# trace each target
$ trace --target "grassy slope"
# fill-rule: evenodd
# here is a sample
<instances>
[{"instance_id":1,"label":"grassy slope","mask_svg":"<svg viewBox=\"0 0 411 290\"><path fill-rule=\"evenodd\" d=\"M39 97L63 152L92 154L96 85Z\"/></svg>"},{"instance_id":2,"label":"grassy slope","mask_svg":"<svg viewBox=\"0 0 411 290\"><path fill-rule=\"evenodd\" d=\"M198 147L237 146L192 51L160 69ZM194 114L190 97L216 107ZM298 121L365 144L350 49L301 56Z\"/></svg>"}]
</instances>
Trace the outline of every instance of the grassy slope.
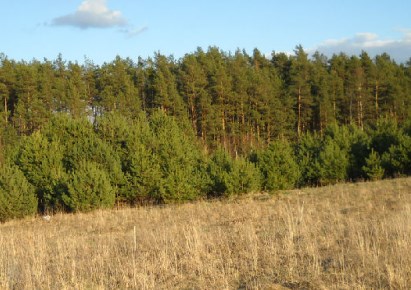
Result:
<instances>
[{"instance_id":1,"label":"grassy slope","mask_svg":"<svg viewBox=\"0 0 411 290\"><path fill-rule=\"evenodd\" d=\"M265 195L252 195L237 201L205 202L175 206L99 211L88 214L55 215L49 223L40 218L9 222L0 226L0 289L122 289L126 288L147 289L194 289L343 289L380 288L407 289L411 282L411 178L370 183L346 184L323 188L292 191L272 197Z\"/></svg>"}]
</instances>

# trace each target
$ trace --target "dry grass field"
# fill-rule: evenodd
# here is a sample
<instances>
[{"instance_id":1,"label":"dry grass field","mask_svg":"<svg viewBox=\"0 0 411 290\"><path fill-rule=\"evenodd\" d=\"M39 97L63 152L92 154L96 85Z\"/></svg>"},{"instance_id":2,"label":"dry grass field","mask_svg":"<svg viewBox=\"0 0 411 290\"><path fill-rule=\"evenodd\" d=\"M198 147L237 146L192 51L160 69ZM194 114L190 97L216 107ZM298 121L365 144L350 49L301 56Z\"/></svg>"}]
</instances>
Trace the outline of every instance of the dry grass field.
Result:
<instances>
[{"instance_id":1,"label":"dry grass field","mask_svg":"<svg viewBox=\"0 0 411 290\"><path fill-rule=\"evenodd\" d=\"M10 222L0 225L0 289L411 289L411 178L405 178L371 183L345 184L315 189L307 189L285 192L272 196L264 194L249 195L238 200L205 202L172 206L114 210L72 215L57 214L48 222L39 217Z\"/></svg>"}]
</instances>

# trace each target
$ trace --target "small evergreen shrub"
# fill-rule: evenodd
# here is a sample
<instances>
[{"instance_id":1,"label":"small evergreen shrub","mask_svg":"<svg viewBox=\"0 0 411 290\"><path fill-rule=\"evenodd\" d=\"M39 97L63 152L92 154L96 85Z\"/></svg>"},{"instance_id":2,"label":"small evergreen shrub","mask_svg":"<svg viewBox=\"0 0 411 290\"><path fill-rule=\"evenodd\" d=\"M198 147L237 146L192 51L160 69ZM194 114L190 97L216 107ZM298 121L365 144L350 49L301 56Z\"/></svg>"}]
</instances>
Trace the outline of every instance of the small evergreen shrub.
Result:
<instances>
[{"instance_id":1,"label":"small evergreen shrub","mask_svg":"<svg viewBox=\"0 0 411 290\"><path fill-rule=\"evenodd\" d=\"M267 149L257 153L257 165L261 172L263 177L263 181L262 183L263 189L270 191L276 190L291 189L295 187L299 178L299 169L295 159L293 150L286 141L277 141L270 144Z\"/></svg>"},{"instance_id":2,"label":"small evergreen shrub","mask_svg":"<svg viewBox=\"0 0 411 290\"><path fill-rule=\"evenodd\" d=\"M37 199L32 186L27 180L22 172L14 165L2 165L0 168L0 222L4 222L10 219L17 218L21 218L28 215L34 215L37 210Z\"/></svg>"},{"instance_id":3,"label":"small evergreen shrub","mask_svg":"<svg viewBox=\"0 0 411 290\"><path fill-rule=\"evenodd\" d=\"M24 174L28 181L34 186L37 197L38 197L40 210L45 211L58 207L61 203L61 189L66 180L67 175L63 167L63 158L64 148L57 140L51 141L47 140L44 135L37 131L30 136L26 137L21 144L18 151L16 162L20 169Z\"/></svg>"},{"instance_id":4,"label":"small evergreen shrub","mask_svg":"<svg viewBox=\"0 0 411 290\"><path fill-rule=\"evenodd\" d=\"M320 184L331 184L344 181L346 180L348 172L349 160L348 152L341 148L339 144L332 139L326 138L322 147L322 149L319 155L319 178Z\"/></svg>"},{"instance_id":5,"label":"small evergreen shrub","mask_svg":"<svg viewBox=\"0 0 411 290\"><path fill-rule=\"evenodd\" d=\"M79 164L78 168L74 171L72 173L67 184L67 191L62 197L65 204L69 209L75 212L80 211L88 211L101 208L110 208L114 206L116 197L114 188L111 186L108 174L95 163L87 161L84 161Z\"/></svg>"},{"instance_id":6,"label":"small evergreen shrub","mask_svg":"<svg viewBox=\"0 0 411 290\"><path fill-rule=\"evenodd\" d=\"M260 186L261 176L258 169L256 168L254 164L240 157L234 160L224 149L218 149L213 155L208 166L208 172L211 182L210 195L215 197L236 195L259 190Z\"/></svg>"},{"instance_id":7,"label":"small evergreen shrub","mask_svg":"<svg viewBox=\"0 0 411 290\"><path fill-rule=\"evenodd\" d=\"M362 168L366 175L370 180L378 180L383 178L385 171L381 164L381 159L377 151L372 150L370 154L366 160L366 165L362 167Z\"/></svg>"}]
</instances>

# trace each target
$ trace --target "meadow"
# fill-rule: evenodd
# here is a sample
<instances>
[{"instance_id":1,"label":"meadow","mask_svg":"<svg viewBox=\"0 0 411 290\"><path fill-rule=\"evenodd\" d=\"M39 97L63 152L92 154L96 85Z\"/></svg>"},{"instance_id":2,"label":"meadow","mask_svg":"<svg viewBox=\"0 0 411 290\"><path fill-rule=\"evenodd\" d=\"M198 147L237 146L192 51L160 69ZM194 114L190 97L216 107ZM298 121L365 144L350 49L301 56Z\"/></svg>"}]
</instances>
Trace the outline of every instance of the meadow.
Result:
<instances>
[{"instance_id":1,"label":"meadow","mask_svg":"<svg viewBox=\"0 0 411 290\"><path fill-rule=\"evenodd\" d=\"M95 211L87 213L53 215L50 221L43 220L40 216L10 221L0 225L0 289L284 289L409 289L411 282L411 177L389 180L286 191L271 195L265 193L251 194L236 199L194 202L180 205L152 206Z\"/></svg>"}]
</instances>

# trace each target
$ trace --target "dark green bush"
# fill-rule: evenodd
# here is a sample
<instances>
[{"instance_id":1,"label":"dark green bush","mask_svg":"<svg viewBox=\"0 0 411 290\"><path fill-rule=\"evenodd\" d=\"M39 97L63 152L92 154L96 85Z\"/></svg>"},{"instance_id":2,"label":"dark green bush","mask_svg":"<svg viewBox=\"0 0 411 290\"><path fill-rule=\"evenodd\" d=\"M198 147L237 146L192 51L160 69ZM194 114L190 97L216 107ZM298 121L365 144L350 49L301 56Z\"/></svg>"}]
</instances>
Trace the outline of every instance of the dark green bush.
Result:
<instances>
[{"instance_id":1,"label":"dark green bush","mask_svg":"<svg viewBox=\"0 0 411 290\"><path fill-rule=\"evenodd\" d=\"M299 179L299 169L294 156L294 152L288 142L284 141L277 141L270 144L267 149L263 150L257 154L256 159L257 165L261 172L263 179L262 183L263 189L269 191L274 190L291 189L295 187Z\"/></svg>"},{"instance_id":2,"label":"dark green bush","mask_svg":"<svg viewBox=\"0 0 411 290\"><path fill-rule=\"evenodd\" d=\"M195 137L190 131L183 131L178 125L174 117L167 116L163 111L156 111L150 119L150 127L153 133L153 139L152 144L148 144L148 148L151 148L158 166L161 177L155 189L151 194L151 197L161 202L178 202L196 199L204 195L209 182L205 172L205 162L204 157L199 147L196 142Z\"/></svg>"},{"instance_id":3,"label":"dark green bush","mask_svg":"<svg viewBox=\"0 0 411 290\"><path fill-rule=\"evenodd\" d=\"M260 181L261 177L259 172L255 165L241 157L234 159L223 149L218 149L213 155L208 166L208 171L211 181L210 195L218 197L223 196L228 196L256 191L260 189Z\"/></svg>"},{"instance_id":4,"label":"dark green bush","mask_svg":"<svg viewBox=\"0 0 411 290\"><path fill-rule=\"evenodd\" d=\"M34 215L37 210L37 199L32 186L27 180L22 172L14 165L2 165L0 168L0 223L14 218L21 218L28 215Z\"/></svg>"},{"instance_id":5,"label":"dark green bush","mask_svg":"<svg viewBox=\"0 0 411 290\"><path fill-rule=\"evenodd\" d=\"M124 184L124 176L121 167L121 162L119 156L112 146L111 146L97 135L91 122L86 118L73 119L68 116L56 114L45 127L42 132L49 140L53 141L58 140L62 147L63 153L63 165L66 172L71 172L78 169L80 162L87 161L94 162L100 165L108 174L111 185L117 190L120 186Z\"/></svg>"},{"instance_id":6,"label":"dark green bush","mask_svg":"<svg viewBox=\"0 0 411 290\"><path fill-rule=\"evenodd\" d=\"M411 137L405 135L401 135L398 140L400 142L396 145L392 145L381 157L382 161L381 162L387 176L392 177L411 174Z\"/></svg>"},{"instance_id":7,"label":"dark green bush","mask_svg":"<svg viewBox=\"0 0 411 290\"><path fill-rule=\"evenodd\" d=\"M113 149L120 157L121 167L125 177L125 182L121 187L118 199L132 204L151 201L151 197L159 188L162 176L159 163L158 158L154 153L154 134L150 128L149 123L145 115L141 114L136 119L130 119L118 114L109 113L98 119L97 126L97 133L106 143L110 145Z\"/></svg>"},{"instance_id":8,"label":"dark green bush","mask_svg":"<svg viewBox=\"0 0 411 290\"><path fill-rule=\"evenodd\" d=\"M295 146L297 164L299 165L300 173L300 179L298 183L299 186L315 185L319 184L320 175L319 166L319 156L321 149L321 138L313 134L307 133L302 136L298 141Z\"/></svg>"},{"instance_id":9,"label":"dark green bush","mask_svg":"<svg viewBox=\"0 0 411 290\"><path fill-rule=\"evenodd\" d=\"M362 167L362 169L365 173L368 179L373 180L378 180L382 178L383 178L385 171L382 165L381 159L377 151L372 150L370 154L366 160L366 165Z\"/></svg>"},{"instance_id":10,"label":"dark green bush","mask_svg":"<svg viewBox=\"0 0 411 290\"><path fill-rule=\"evenodd\" d=\"M337 142L330 138L325 138L319 156L318 168L319 174L319 180L320 184L331 184L339 182L345 181L347 177L349 163L349 159L348 152L341 148Z\"/></svg>"},{"instance_id":11,"label":"dark green bush","mask_svg":"<svg viewBox=\"0 0 411 290\"><path fill-rule=\"evenodd\" d=\"M21 144L18 150L16 163L25 175L27 179L34 187L39 200L40 211L47 211L59 206L61 203L61 189L66 180L67 176L63 164L64 147L57 140L49 141L45 137L44 135L37 131L30 136L26 137Z\"/></svg>"},{"instance_id":12,"label":"dark green bush","mask_svg":"<svg viewBox=\"0 0 411 290\"><path fill-rule=\"evenodd\" d=\"M88 211L100 208L110 208L114 206L116 197L115 190L110 183L110 179L107 173L97 163L88 161L84 161L79 163L78 167L72 172L67 185L67 191L62 198L66 206L71 210L75 212L80 211Z\"/></svg>"}]
</instances>

